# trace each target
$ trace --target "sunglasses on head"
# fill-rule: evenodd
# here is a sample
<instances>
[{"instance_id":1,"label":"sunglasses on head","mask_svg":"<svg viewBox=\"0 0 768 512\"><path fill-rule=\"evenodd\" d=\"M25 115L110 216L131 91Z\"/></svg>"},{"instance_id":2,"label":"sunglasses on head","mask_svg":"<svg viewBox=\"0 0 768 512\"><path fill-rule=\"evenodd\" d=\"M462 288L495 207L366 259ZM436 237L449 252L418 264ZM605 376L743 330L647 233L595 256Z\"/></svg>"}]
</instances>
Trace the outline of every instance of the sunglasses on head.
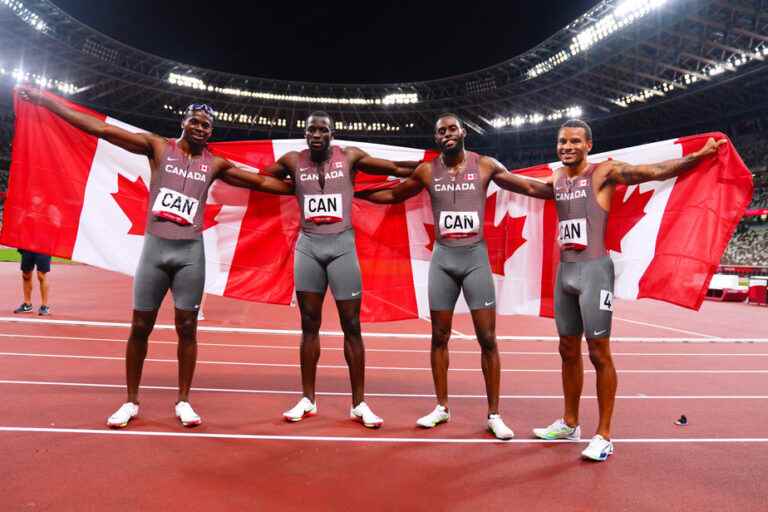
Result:
<instances>
[{"instance_id":1,"label":"sunglasses on head","mask_svg":"<svg viewBox=\"0 0 768 512\"><path fill-rule=\"evenodd\" d=\"M185 112L190 113L197 111L201 111L213 118L215 117L215 113L212 107L206 104L190 104Z\"/></svg>"}]
</instances>

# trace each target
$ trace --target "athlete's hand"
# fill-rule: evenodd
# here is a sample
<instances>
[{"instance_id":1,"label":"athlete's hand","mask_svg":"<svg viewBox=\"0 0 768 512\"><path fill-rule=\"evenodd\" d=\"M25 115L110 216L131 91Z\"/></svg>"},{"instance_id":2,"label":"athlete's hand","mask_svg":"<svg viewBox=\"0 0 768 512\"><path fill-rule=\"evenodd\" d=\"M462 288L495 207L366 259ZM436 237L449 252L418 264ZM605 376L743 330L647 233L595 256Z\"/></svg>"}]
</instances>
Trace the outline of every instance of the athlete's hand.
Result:
<instances>
[{"instance_id":1,"label":"athlete's hand","mask_svg":"<svg viewBox=\"0 0 768 512\"><path fill-rule=\"evenodd\" d=\"M719 147L728 143L727 139L724 138L716 141L714 138L710 137L702 148L693 155L698 158L704 158L714 154L718 151Z\"/></svg>"},{"instance_id":2,"label":"athlete's hand","mask_svg":"<svg viewBox=\"0 0 768 512\"><path fill-rule=\"evenodd\" d=\"M17 87L18 95L24 100L39 105L41 104L44 98L43 94L42 89L26 84Z\"/></svg>"}]
</instances>

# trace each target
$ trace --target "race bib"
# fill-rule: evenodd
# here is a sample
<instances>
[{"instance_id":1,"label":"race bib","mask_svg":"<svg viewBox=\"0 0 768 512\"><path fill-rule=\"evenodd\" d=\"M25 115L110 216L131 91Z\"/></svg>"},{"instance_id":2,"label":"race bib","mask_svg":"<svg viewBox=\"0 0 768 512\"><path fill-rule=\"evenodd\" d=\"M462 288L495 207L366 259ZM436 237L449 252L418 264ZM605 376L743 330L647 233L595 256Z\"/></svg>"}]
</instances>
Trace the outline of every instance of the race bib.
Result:
<instances>
[{"instance_id":1,"label":"race bib","mask_svg":"<svg viewBox=\"0 0 768 512\"><path fill-rule=\"evenodd\" d=\"M152 208L152 213L155 217L173 222L180 225L192 225L199 206L199 201L173 190L161 187Z\"/></svg>"},{"instance_id":2,"label":"race bib","mask_svg":"<svg viewBox=\"0 0 768 512\"><path fill-rule=\"evenodd\" d=\"M586 249L588 245L587 228L587 223L585 218L559 221L559 227L558 242L563 249L580 251Z\"/></svg>"},{"instance_id":3,"label":"race bib","mask_svg":"<svg viewBox=\"0 0 768 512\"><path fill-rule=\"evenodd\" d=\"M308 221L318 224L323 224L341 222L343 219L343 209L342 194L313 194L304 196L304 218Z\"/></svg>"},{"instance_id":4,"label":"race bib","mask_svg":"<svg viewBox=\"0 0 768 512\"><path fill-rule=\"evenodd\" d=\"M479 217L477 211L469 212L461 212L441 211L439 221L439 226L441 237L446 238L466 238L478 234L481 226Z\"/></svg>"}]
</instances>

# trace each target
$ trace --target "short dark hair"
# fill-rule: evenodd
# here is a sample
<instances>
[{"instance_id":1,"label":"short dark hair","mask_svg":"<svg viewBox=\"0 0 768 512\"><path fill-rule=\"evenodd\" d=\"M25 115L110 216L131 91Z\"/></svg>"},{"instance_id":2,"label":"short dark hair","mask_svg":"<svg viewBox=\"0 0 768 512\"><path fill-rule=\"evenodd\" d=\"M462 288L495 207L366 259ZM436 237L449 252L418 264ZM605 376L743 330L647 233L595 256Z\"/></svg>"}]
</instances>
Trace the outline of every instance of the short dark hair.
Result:
<instances>
[{"instance_id":1,"label":"short dark hair","mask_svg":"<svg viewBox=\"0 0 768 512\"><path fill-rule=\"evenodd\" d=\"M587 141L593 141L592 131L591 127L584 121L580 119L571 119L568 120L560 126L560 130L567 128L580 128L584 129Z\"/></svg>"},{"instance_id":2,"label":"short dark hair","mask_svg":"<svg viewBox=\"0 0 768 512\"><path fill-rule=\"evenodd\" d=\"M457 115L453 113L449 112L444 112L437 117L436 122L436 123L440 121L442 119L450 117L456 119L459 125L463 128L464 124L462 118Z\"/></svg>"},{"instance_id":3,"label":"short dark hair","mask_svg":"<svg viewBox=\"0 0 768 512\"><path fill-rule=\"evenodd\" d=\"M314 117L317 118L328 118L331 126L333 126L333 120L332 118L327 112L319 110L318 110L311 112L307 118L307 120Z\"/></svg>"}]
</instances>

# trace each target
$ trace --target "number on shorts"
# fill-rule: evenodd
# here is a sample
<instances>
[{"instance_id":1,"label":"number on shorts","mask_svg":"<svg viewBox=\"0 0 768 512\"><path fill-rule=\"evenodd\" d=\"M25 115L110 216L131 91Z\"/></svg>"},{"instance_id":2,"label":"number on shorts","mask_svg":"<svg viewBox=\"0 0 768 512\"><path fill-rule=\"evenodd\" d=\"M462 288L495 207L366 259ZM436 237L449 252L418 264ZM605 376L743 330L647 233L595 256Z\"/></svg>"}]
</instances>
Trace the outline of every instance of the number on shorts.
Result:
<instances>
[{"instance_id":1,"label":"number on shorts","mask_svg":"<svg viewBox=\"0 0 768 512\"><path fill-rule=\"evenodd\" d=\"M612 301L612 292L605 290L601 290L600 295L600 309L613 312Z\"/></svg>"}]
</instances>

